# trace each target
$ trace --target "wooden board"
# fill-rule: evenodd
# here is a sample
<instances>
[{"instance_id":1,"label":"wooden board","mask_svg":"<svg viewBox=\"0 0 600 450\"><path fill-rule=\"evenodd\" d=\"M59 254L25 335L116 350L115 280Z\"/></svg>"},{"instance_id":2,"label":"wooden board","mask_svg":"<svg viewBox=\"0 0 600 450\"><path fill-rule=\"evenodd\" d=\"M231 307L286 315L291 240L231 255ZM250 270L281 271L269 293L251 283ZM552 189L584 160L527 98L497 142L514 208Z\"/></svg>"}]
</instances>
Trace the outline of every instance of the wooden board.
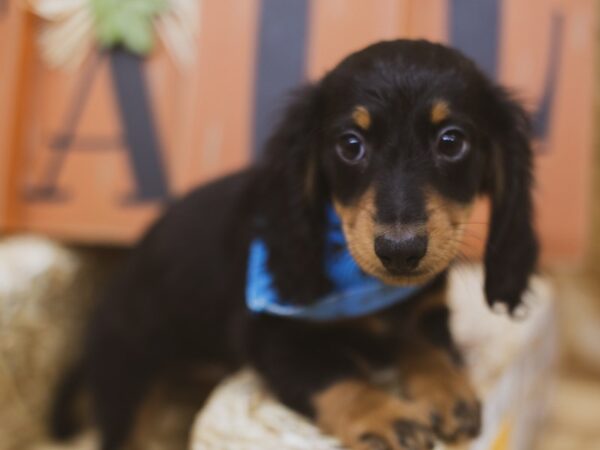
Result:
<instances>
[{"instance_id":1,"label":"wooden board","mask_svg":"<svg viewBox=\"0 0 600 450\"><path fill-rule=\"evenodd\" d=\"M476 59L490 76L516 90L532 112L537 133L536 190L538 221L546 261L579 261L586 248L589 218L596 9L592 0L490 0L482 3L453 0L246 0L204 0L200 9L200 32L193 65L178 67L160 44L146 62L118 52L93 55L75 71L50 69L41 59L34 42L43 24L9 2L9 13L0 14L0 36L12 36L0 40L0 61L7 69L0 81L0 225L5 229L37 231L69 241L129 244L134 241L167 201L196 185L252 162L273 125L284 98L284 92L307 79L315 79L334 66L343 56L374 41L401 37L424 38L454 44ZM488 220L483 205L476 213L473 222L482 224ZM471 233L484 237L485 225L474 226ZM475 255L482 245L475 242Z\"/></svg>"}]
</instances>

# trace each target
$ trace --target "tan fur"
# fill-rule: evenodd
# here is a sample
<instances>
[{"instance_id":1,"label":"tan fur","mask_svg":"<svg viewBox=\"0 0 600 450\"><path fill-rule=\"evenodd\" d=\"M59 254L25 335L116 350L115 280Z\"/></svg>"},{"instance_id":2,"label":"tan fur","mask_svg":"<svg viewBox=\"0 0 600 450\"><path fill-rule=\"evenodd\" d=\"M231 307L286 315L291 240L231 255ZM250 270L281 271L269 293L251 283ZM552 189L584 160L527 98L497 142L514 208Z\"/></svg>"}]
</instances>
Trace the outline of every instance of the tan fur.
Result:
<instances>
[{"instance_id":1,"label":"tan fur","mask_svg":"<svg viewBox=\"0 0 600 450\"><path fill-rule=\"evenodd\" d=\"M427 253L418 267L432 274L436 274L443 270L456 257L461 245L467 221L470 216L473 205L469 204L465 205L445 199L431 188L426 194L427 202L427 213L428 217L427 226L429 243Z\"/></svg>"},{"instance_id":2,"label":"tan fur","mask_svg":"<svg viewBox=\"0 0 600 450\"><path fill-rule=\"evenodd\" d=\"M371 125L371 117L369 111L363 106L359 105L354 108L353 114L352 112L352 117L356 125L364 130L368 130Z\"/></svg>"},{"instance_id":3,"label":"tan fur","mask_svg":"<svg viewBox=\"0 0 600 450\"><path fill-rule=\"evenodd\" d=\"M438 100L433 104L430 115L430 119L433 124L437 124L448 118L450 114L450 108L448 102L444 100Z\"/></svg>"},{"instance_id":4,"label":"tan fur","mask_svg":"<svg viewBox=\"0 0 600 450\"><path fill-rule=\"evenodd\" d=\"M374 251L374 241L376 236L394 231L404 225L380 225L375 223L375 190L371 188L365 192L361 198L352 205L346 206L334 200L334 206L342 222L342 226L348 245L349 251L357 263L365 272L378 278L389 284L414 284L426 282L444 269L455 257L460 247L461 240L464 233L465 223L471 213L472 205L464 205L444 199L435 190L430 189L426 192L427 212L428 219L425 224L408 225L403 227L405 232L409 226L414 233L427 232L429 244L427 252L417 268L417 274L413 276L391 276L382 264Z\"/></svg>"},{"instance_id":5,"label":"tan fur","mask_svg":"<svg viewBox=\"0 0 600 450\"><path fill-rule=\"evenodd\" d=\"M349 251L359 266L366 272L379 278L385 274L385 270L374 252L375 226L374 216L376 212L374 203L375 193L374 189L369 189L363 195L354 205L346 206L334 200L334 207L341 220L343 231L347 241Z\"/></svg>"},{"instance_id":6,"label":"tan fur","mask_svg":"<svg viewBox=\"0 0 600 450\"><path fill-rule=\"evenodd\" d=\"M353 449L371 448L361 443L361 438L366 435L377 435L385 439L394 450L403 448L398 445L394 427L395 422L402 420L424 424L428 423L428 411L420 405L402 400L359 380L344 380L333 385L315 396L313 401L317 414L317 423L325 431L339 438L344 444Z\"/></svg>"},{"instance_id":7,"label":"tan fur","mask_svg":"<svg viewBox=\"0 0 600 450\"><path fill-rule=\"evenodd\" d=\"M441 419L441 433L445 436L452 436L452 442L469 441L470 437L463 428L478 420L480 406L477 395L464 368L456 366L450 359L446 352L422 341L417 343L410 341L411 353L401 352L398 368L402 378L403 392L412 400L424 403L429 411L434 411ZM458 402L464 402L469 411L468 416L462 416L455 413Z\"/></svg>"}]
</instances>

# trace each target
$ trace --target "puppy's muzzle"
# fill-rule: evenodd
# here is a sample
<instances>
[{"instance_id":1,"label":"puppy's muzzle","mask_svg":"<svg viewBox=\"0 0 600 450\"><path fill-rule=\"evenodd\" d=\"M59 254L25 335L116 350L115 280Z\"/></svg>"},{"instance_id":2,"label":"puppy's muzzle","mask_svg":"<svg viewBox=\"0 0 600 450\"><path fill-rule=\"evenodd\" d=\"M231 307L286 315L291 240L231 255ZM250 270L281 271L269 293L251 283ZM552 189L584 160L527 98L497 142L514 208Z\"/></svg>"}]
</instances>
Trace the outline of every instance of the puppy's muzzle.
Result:
<instances>
[{"instance_id":1,"label":"puppy's muzzle","mask_svg":"<svg viewBox=\"0 0 600 450\"><path fill-rule=\"evenodd\" d=\"M393 275L398 275L409 274L416 269L427 252L428 240L428 236L410 231L406 231L401 233L390 235L383 235L376 237L374 245L376 254L386 269Z\"/></svg>"}]
</instances>

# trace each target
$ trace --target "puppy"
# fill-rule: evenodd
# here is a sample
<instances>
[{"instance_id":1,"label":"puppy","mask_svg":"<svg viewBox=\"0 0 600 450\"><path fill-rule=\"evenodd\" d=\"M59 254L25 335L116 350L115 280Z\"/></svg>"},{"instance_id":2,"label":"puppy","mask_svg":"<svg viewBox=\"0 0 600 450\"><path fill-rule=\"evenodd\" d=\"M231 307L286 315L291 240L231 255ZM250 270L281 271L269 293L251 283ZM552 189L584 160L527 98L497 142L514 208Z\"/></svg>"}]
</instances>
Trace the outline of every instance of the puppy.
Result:
<instances>
[{"instance_id":1,"label":"puppy","mask_svg":"<svg viewBox=\"0 0 600 450\"><path fill-rule=\"evenodd\" d=\"M81 361L58 390L53 425L56 436L69 433L68 407L78 384L85 383L91 392L94 417L101 434L102 450L116 450L124 447L144 396L158 375L180 363L222 364L232 371L245 364L254 368L282 403L309 417L352 449L429 449L436 438L452 443L473 438L480 430L480 405L469 382L449 330L445 291L446 271L457 256L473 202L480 194L491 197L491 214L485 254L485 294L490 304L503 303L511 313L519 304L537 260L538 246L532 223L532 156L527 115L505 90L488 80L469 59L453 49L424 41L398 40L374 44L347 57L321 80L297 91L266 147L263 158L257 165L199 188L172 205L142 239L103 296L91 318ZM377 384L378 373L392 373L401 383L401 395L391 395Z\"/></svg>"}]
</instances>

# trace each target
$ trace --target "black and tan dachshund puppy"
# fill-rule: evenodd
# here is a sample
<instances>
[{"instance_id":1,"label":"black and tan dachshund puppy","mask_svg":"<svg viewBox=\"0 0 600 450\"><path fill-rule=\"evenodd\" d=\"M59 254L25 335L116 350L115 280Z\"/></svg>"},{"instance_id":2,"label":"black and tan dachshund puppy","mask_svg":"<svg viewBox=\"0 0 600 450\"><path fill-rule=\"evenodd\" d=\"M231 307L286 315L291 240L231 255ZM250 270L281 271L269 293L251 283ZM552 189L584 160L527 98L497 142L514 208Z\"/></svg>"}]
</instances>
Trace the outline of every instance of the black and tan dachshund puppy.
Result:
<instances>
[{"instance_id":1,"label":"black and tan dachshund puppy","mask_svg":"<svg viewBox=\"0 0 600 450\"><path fill-rule=\"evenodd\" d=\"M536 263L538 247L532 224L532 156L527 115L506 91L489 80L469 59L453 49L424 41L398 40L374 44L347 57L321 80L297 91L267 145L262 160L252 167L199 188L171 206L140 242L105 294L91 317L80 364L58 390L53 423L56 434L67 434L69 403L79 379L91 392L94 417L102 437L102 450L116 450L124 447L146 392L161 372L182 362L223 363L232 371L246 364L254 368L281 402L311 418L326 432L335 435L350 449L429 449L434 439L455 442L476 437L480 428L480 405L461 364L461 357L451 338L445 301L445 274L458 252L471 208L477 196L488 195L492 204L485 254L485 295L490 304L501 302L512 312L519 304ZM411 286L410 297L374 309L366 302L355 315L328 315L325 320L250 310L246 301L251 243L260 241L273 294L303 312L339 289L327 270L328 236L332 214L338 221L347 250L364 277L388 287ZM394 373L401 382L401 395L390 395L374 381L382 373Z\"/></svg>"}]
</instances>

